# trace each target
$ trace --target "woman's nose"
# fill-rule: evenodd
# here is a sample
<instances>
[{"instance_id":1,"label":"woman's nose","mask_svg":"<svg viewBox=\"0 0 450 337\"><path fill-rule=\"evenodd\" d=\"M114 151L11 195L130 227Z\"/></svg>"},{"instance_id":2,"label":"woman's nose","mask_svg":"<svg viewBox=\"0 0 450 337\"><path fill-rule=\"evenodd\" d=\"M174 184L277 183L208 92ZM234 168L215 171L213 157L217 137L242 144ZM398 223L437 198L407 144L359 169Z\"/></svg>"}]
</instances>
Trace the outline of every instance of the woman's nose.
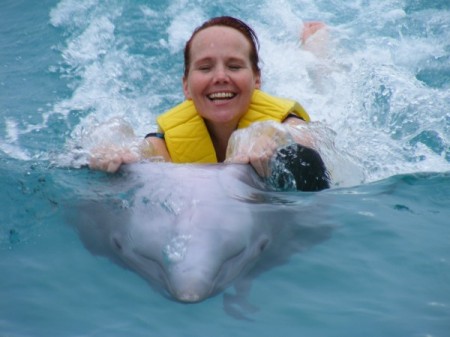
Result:
<instances>
[{"instance_id":1,"label":"woman's nose","mask_svg":"<svg viewBox=\"0 0 450 337\"><path fill-rule=\"evenodd\" d=\"M228 72L224 66L219 66L215 68L214 75L214 81L217 82L225 82L229 80Z\"/></svg>"}]
</instances>

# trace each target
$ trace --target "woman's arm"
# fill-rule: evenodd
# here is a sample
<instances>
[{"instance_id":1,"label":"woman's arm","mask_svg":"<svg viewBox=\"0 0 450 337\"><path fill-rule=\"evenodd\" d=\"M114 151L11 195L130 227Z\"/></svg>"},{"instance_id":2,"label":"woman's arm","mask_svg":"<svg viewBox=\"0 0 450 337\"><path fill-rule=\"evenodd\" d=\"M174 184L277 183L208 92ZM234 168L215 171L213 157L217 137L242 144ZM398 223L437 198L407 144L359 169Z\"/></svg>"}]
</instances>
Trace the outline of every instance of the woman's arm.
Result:
<instances>
[{"instance_id":1,"label":"woman's arm","mask_svg":"<svg viewBox=\"0 0 450 337\"><path fill-rule=\"evenodd\" d=\"M167 162L172 162L172 160L168 151L166 144L164 140L158 137L148 137L144 139L153 147L154 151L154 156L162 157L163 160Z\"/></svg>"}]
</instances>

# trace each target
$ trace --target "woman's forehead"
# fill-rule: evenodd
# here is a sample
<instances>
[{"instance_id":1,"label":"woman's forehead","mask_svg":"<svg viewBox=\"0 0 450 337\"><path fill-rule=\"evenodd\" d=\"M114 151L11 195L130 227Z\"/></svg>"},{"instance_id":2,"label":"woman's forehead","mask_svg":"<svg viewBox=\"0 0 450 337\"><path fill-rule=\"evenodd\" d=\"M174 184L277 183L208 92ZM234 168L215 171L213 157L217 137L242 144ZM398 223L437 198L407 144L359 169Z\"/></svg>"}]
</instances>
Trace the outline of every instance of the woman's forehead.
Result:
<instances>
[{"instance_id":1,"label":"woman's forehead","mask_svg":"<svg viewBox=\"0 0 450 337\"><path fill-rule=\"evenodd\" d=\"M243 53L248 57L250 50L250 44L244 35L237 30L229 27L221 26L212 26L214 27L209 27L197 33L192 40L191 54L192 56L211 52L228 50L226 51L234 51L237 53Z\"/></svg>"}]
</instances>

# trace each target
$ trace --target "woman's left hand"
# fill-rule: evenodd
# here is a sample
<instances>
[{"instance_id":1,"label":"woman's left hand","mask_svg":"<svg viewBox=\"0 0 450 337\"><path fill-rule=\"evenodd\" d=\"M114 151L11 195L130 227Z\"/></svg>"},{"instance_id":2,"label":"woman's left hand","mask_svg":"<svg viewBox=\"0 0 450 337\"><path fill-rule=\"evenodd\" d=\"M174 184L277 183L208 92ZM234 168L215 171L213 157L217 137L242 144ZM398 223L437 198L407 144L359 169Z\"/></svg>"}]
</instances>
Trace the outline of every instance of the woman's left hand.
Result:
<instances>
[{"instance_id":1,"label":"woman's left hand","mask_svg":"<svg viewBox=\"0 0 450 337\"><path fill-rule=\"evenodd\" d=\"M233 133L229 141L225 163L248 163L252 165L258 174L262 177L266 177L270 176L271 172L270 162L272 157L278 148L295 142L292 136L288 130L288 127L276 122L268 121L270 122L263 122L255 123L247 128L238 130Z\"/></svg>"}]
</instances>

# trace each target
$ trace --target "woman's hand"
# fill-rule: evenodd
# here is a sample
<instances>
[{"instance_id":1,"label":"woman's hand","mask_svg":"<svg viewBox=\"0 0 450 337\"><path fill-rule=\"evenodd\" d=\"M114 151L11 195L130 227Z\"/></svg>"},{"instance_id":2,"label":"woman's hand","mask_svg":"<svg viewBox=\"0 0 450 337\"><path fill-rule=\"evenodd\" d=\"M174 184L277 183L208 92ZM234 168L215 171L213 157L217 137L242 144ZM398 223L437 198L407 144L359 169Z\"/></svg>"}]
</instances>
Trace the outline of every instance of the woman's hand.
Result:
<instances>
[{"instance_id":1,"label":"woman's hand","mask_svg":"<svg viewBox=\"0 0 450 337\"><path fill-rule=\"evenodd\" d=\"M122 164L128 164L136 162L141 159L139 154L131 150L131 149L116 147L113 145L108 146L105 145L92 149L89 160L89 166L91 169L105 171L110 173L114 173L119 169Z\"/></svg>"},{"instance_id":2,"label":"woman's hand","mask_svg":"<svg viewBox=\"0 0 450 337\"><path fill-rule=\"evenodd\" d=\"M235 151L231 151L229 155L228 154L225 162L230 163L240 163L244 164L248 163L252 165L258 174L262 177L266 177L270 176L271 172L270 167L270 161L278 145L272 140L269 137L261 135L256 139L250 140L254 144L244 144L246 143L239 140L240 148Z\"/></svg>"},{"instance_id":3,"label":"woman's hand","mask_svg":"<svg viewBox=\"0 0 450 337\"><path fill-rule=\"evenodd\" d=\"M93 125L91 130L87 130L83 146L87 150L88 158L88 164L91 169L100 170L112 173L116 172L122 164L130 164L155 155L155 148L151 142L135 136L133 129L127 122L120 118L114 118L99 125Z\"/></svg>"},{"instance_id":4,"label":"woman's hand","mask_svg":"<svg viewBox=\"0 0 450 337\"><path fill-rule=\"evenodd\" d=\"M270 122L261 122L255 123L247 128L235 131L229 140L225 163L248 163L252 165L258 174L262 177L266 177L270 176L271 172L270 162L272 157L278 148L295 142L289 131L287 126L281 124L276 122L268 121Z\"/></svg>"}]
</instances>

